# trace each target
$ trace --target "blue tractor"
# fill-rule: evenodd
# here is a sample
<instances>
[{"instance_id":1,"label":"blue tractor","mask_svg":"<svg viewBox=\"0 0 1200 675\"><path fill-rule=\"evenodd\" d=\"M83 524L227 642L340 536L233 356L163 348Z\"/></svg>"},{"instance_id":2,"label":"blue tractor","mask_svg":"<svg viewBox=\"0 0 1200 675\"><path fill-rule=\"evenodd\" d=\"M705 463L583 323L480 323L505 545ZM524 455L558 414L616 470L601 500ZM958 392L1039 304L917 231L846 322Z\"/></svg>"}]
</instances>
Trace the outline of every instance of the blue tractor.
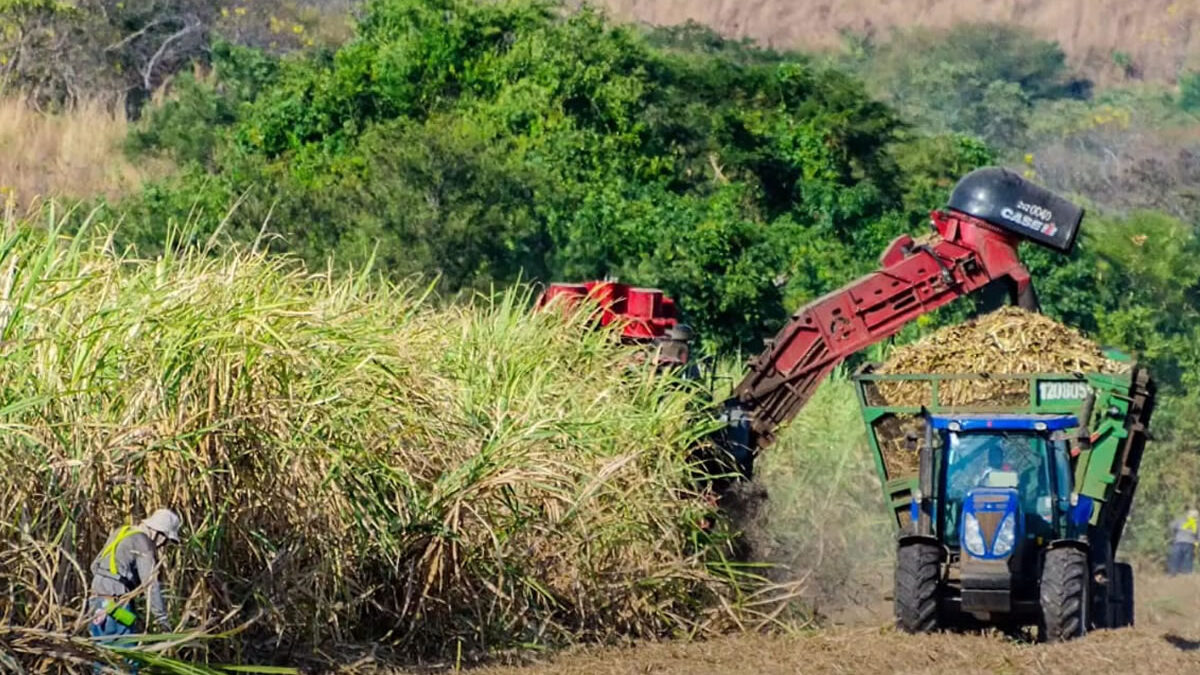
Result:
<instances>
[{"instance_id":1,"label":"blue tractor","mask_svg":"<svg viewBox=\"0 0 1200 675\"><path fill-rule=\"evenodd\" d=\"M1130 372L1118 374L938 375L873 374L869 365L855 376L871 446L898 531L894 602L898 627L911 633L958 627L991 626L1014 631L1035 625L1041 638L1054 641L1076 638L1091 629L1127 626L1133 624L1133 577L1131 567L1115 559L1132 500L1154 400L1154 386L1145 370L1130 362ZM965 408L940 404L941 393L952 387L984 388L1005 383L1014 396ZM925 386L924 405L889 405L881 399L877 386ZM897 438L898 421L916 422Z\"/></svg>"},{"instance_id":2,"label":"blue tractor","mask_svg":"<svg viewBox=\"0 0 1200 675\"><path fill-rule=\"evenodd\" d=\"M1083 595L1088 565L1082 544L1087 543L1088 525L1094 504L1090 498L1074 493L1069 442L1064 432L1079 427L1077 417L1069 415L930 416L927 427L937 438L929 447L942 449L923 458L922 465L934 482L932 508L922 512L920 499L910 502L918 532L922 531L922 516L930 521L925 532L938 540L939 545L958 552L957 593L944 593L942 615L988 619L1000 615L1010 624L1041 623L1046 631L1080 632L1076 623L1086 623L1086 599ZM1048 596L1045 604L1038 590L1044 586Z\"/></svg>"},{"instance_id":3,"label":"blue tractor","mask_svg":"<svg viewBox=\"0 0 1200 675\"><path fill-rule=\"evenodd\" d=\"M928 437L918 464L918 492L909 503L913 533L901 538L897 570L897 617L902 628L918 632L949 625L993 624L1009 630L1036 624L1045 638L1059 640L1082 635L1090 625L1120 626L1132 623L1132 588L1118 588L1106 606L1096 606L1089 554L1089 525L1095 506L1093 499L1075 491L1070 432L1080 426L1075 415L930 415L927 422ZM1132 571L1109 560L1100 566L1132 584ZM1102 611L1109 617L1098 624L1091 613Z\"/></svg>"}]
</instances>

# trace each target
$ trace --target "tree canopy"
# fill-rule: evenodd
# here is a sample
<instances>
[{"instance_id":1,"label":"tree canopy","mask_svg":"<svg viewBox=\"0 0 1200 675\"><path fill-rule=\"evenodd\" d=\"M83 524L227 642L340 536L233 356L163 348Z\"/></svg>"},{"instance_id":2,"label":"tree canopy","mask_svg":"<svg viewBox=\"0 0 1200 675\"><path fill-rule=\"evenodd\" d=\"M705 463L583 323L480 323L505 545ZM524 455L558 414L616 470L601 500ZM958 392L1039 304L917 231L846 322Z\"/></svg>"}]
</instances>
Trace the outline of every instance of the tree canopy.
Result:
<instances>
[{"instance_id":1,"label":"tree canopy","mask_svg":"<svg viewBox=\"0 0 1200 675\"><path fill-rule=\"evenodd\" d=\"M524 279L616 277L667 288L715 347L754 346L786 317L786 306L814 296L851 272L865 270L892 236L919 224L932 184L986 157L968 141L940 140L941 160L920 160L921 146L903 153L911 171L902 174L894 147L902 124L887 106L872 99L855 77L802 56L767 53L741 43L643 34L588 9L565 14L549 3L379 0L368 3L355 39L336 50L301 58L278 59L228 45L214 51L214 73L209 79L181 78L176 99L156 111L135 141L141 152L164 152L193 167L182 176L150 188L134 205L133 240L145 249L161 244L163 222L191 217L202 235L216 228L236 200L227 228L238 237L255 237L264 224L283 235L276 243L322 265L329 256L350 265L372 259L395 275L436 272L449 292Z\"/></svg>"}]
</instances>

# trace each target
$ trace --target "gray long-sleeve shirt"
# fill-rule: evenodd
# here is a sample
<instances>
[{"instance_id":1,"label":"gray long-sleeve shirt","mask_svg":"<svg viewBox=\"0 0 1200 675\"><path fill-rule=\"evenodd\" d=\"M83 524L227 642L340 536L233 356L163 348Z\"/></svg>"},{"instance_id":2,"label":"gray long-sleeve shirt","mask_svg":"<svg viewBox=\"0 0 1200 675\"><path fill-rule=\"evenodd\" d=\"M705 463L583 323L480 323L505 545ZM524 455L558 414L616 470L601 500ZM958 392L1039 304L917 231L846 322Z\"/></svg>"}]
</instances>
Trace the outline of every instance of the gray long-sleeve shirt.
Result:
<instances>
[{"instance_id":1,"label":"gray long-sleeve shirt","mask_svg":"<svg viewBox=\"0 0 1200 675\"><path fill-rule=\"evenodd\" d=\"M170 629L161 589L156 572L156 548L150 537L140 530L134 530L116 545L114 553L117 571L115 577L111 571L111 556L105 553L119 533L119 529L112 532L101 551L91 566L93 595L101 597L112 597L124 595L137 589L144 584L148 595L149 612L160 628Z\"/></svg>"},{"instance_id":2,"label":"gray long-sleeve shirt","mask_svg":"<svg viewBox=\"0 0 1200 675\"><path fill-rule=\"evenodd\" d=\"M1172 542L1177 543L1194 545L1200 542L1200 535L1197 531L1185 526L1187 519L1183 518L1179 518L1171 523Z\"/></svg>"}]
</instances>

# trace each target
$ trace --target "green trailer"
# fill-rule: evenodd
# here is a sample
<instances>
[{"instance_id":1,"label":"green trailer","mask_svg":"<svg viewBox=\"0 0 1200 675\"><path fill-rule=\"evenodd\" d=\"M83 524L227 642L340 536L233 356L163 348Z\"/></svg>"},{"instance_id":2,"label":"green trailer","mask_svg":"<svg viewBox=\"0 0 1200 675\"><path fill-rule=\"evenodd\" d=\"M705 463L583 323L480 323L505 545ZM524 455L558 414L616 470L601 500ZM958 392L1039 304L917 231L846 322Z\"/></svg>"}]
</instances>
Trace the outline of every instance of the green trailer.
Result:
<instances>
[{"instance_id":1,"label":"green trailer","mask_svg":"<svg viewBox=\"0 0 1200 675\"><path fill-rule=\"evenodd\" d=\"M1131 568L1115 559L1132 502L1154 402L1154 384L1148 372L1123 353L1109 352L1109 357L1128 366L1122 373L966 374L879 374L873 365L864 366L853 377L884 497L898 532L895 603L898 625L911 633L979 623L1014 629L1034 625L1045 640L1070 639L1092 628L1131 625L1133 618L1133 581Z\"/></svg>"}]
</instances>

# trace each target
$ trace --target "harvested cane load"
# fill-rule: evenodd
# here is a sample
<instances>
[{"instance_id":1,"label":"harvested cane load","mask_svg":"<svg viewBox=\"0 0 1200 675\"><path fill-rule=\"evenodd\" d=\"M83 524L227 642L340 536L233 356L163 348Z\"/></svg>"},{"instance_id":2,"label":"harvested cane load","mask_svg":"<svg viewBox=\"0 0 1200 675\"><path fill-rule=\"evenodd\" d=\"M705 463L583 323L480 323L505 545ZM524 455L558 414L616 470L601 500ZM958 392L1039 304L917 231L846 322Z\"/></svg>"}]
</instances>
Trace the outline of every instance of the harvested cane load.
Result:
<instances>
[{"instance_id":1,"label":"harvested cane load","mask_svg":"<svg viewBox=\"0 0 1200 675\"><path fill-rule=\"evenodd\" d=\"M1126 364L1107 358L1100 347L1073 329L1058 323L1046 316L1014 307L1006 307L962 324L943 328L914 343L896 349L888 360L875 371L881 374L1014 374L1095 372L1120 373L1128 369ZM965 406L989 402L1004 403L1003 399L1025 395L1028 386L1023 381L998 379L990 382L977 380L943 382L938 396L942 405ZM903 383L880 383L879 394L888 405L921 405L930 403L930 389L927 383L907 382Z\"/></svg>"},{"instance_id":2,"label":"harvested cane load","mask_svg":"<svg viewBox=\"0 0 1200 675\"><path fill-rule=\"evenodd\" d=\"M914 343L897 348L888 360L874 371L880 374L979 374L996 375L1091 372L1117 373L1126 371L1128 365L1105 357L1100 348L1078 332L1043 315L1012 307L1007 307L962 324L943 328ZM940 382L938 398L942 406L1014 405L1028 399L1028 383L1024 379L974 379ZM874 423L890 476L914 475L917 467L916 447L923 430L923 422L917 415L889 415ZM919 406L932 404L932 386L926 381L880 382L867 394L874 403L891 406Z\"/></svg>"}]
</instances>

